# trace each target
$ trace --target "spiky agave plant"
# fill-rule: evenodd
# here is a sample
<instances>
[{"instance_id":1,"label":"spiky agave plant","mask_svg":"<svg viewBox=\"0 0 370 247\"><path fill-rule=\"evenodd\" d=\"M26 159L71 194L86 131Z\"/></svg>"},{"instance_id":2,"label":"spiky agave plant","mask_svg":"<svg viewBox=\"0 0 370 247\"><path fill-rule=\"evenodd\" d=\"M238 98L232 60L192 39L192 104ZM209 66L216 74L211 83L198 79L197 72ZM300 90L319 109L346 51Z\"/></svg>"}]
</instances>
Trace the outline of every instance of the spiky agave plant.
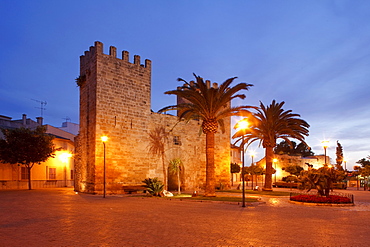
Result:
<instances>
[{"instance_id":1,"label":"spiky agave plant","mask_svg":"<svg viewBox=\"0 0 370 247\"><path fill-rule=\"evenodd\" d=\"M153 196L160 196L162 191L163 191L164 185L156 176L155 178L151 179L152 178L148 178L142 181L144 184L145 182L145 186L150 194Z\"/></svg>"}]
</instances>

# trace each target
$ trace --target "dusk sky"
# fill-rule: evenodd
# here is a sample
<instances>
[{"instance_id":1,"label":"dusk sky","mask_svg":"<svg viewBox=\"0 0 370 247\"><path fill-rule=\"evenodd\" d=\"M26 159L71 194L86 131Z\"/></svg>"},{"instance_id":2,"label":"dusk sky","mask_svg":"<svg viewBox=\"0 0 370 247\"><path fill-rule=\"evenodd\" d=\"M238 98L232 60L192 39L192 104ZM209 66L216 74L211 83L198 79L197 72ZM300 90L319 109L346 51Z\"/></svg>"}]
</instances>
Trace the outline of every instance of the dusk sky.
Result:
<instances>
[{"instance_id":1,"label":"dusk sky","mask_svg":"<svg viewBox=\"0 0 370 247\"><path fill-rule=\"evenodd\" d=\"M255 85L246 94L246 99L232 104L259 105L260 101L267 105L273 100L286 101L284 110L293 110L311 125L307 142L316 154L323 154L321 141L330 140L328 154L335 163L335 149L337 139L342 144L347 164L350 168L360 159L370 155L370 0L329 1L323 0L257 1L155 1L145 0L127 1L23 0L0 0L0 114L18 119L24 114L33 119L40 116L40 101L45 101L44 123L59 127L66 117L77 124L79 120L79 91L74 79L79 76L79 57L97 41L104 43L104 52L108 54L109 45L117 47L117 55L123 50L129 51L131 62L134 55L140 55L142 60L149 58L152 62L152 109L156 111L165 106L175 104L175 97L162 94L181 85L175 80L179 77L191 81L194 73L212 81L221 83L228 78L237 76L236 82L247 82ZM251 147L257 151L257 160L264 156L263 148Z\"/></svg>"}]
</instances>

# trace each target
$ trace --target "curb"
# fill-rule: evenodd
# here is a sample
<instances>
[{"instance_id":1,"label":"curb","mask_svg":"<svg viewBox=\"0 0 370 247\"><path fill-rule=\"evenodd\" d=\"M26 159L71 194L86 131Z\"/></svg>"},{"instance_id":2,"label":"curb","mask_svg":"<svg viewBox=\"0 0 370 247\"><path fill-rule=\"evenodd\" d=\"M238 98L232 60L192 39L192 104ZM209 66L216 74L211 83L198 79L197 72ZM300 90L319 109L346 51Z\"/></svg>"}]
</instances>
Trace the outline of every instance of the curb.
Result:
<instances>
[{"instance_id":1,"label":"curb","mask_svg":"<svg viewBox=\"0 0 370 247\"><path fill-rule=\"evenodd\" d=\"M340 207L355 206L355 204L353 203L340 204L336 203L317 203L301 202L289 200L289 203L301 205L312 206L325 206Z\"/></svg>"}]
</instances>

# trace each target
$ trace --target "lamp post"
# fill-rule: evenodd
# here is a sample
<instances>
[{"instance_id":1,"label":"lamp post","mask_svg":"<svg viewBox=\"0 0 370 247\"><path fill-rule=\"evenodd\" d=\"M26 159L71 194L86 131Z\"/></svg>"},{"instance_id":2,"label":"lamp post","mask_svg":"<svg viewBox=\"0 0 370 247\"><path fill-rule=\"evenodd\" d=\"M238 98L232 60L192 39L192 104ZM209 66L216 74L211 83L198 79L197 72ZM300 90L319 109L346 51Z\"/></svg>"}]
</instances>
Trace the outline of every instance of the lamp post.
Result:
<instances>
[{"instance_id":1,"label":"lamp post","mask_svg":"<svg viewBox=\"0 0 370 247\"><path fill-rule=\"evenodd\" d=\"M245 207L245 177L244 170L245 164L244 159L245 161L244 154L244 140L245 130L248 128L248 123L247 121L243 119L236 124L235 128L241 130L243 130L244 132L242 136L242 141L241 145L242 151L242 188L242 207Z\"/></svg>"},{"instance_id":2,"label":"lamp post","mask_svg":"<svg viewBox=\"0 0 370 247\"><path fill-rule=\"evenodd\" d=\"M324 154L325 164L324 165L328 164L327 163L327 160L326 151L328 147L329 141L322 141L322 145L324 149Z\"/></svg>"},{"instance_id":3,"label":"lamp post","mask_svg":"<svg viewBox=\"0 0 370 247\"><path fill-rule=\"evenodd\" d=\"M253 151L250 152L251 160L251 166L253 166L254 162L254 160L255 152ZM253 184L254 178L253 180L254 172L251 174L252 178L252 190L254 190L254 185ZM256 178L256 187L257 185L257 181L258 183L257 179L257 175Z\"/></svg>"},{"instance_id":4,"label":"lamp post","mask_svg":"<svg viewBox=\"0 0 370 247\"><path fill-rule=\"evenodd\" d=\"M276 185L276 181L277 169L276 164L278 160L279 159L274 158L273 161L275 169L275 187Z\"/></svg>"},{"instance_id":5,"label":"lamp post","mask_svg":"<svg viewBox=\"0 0 370 247\"><path fill-rule=\"evenodd\" d=\"M107 142L108 138L107 136L102 136L101 139L102 143L103 141L104 153L104 166L103 183L103 198L107 197L106 196L106 147L105 142Z\"/></svg>"},{"instance_id":6,"label":"lamp post","mask_svg":"<svg viewBox=\"0 0 370 247\"><path fill-rule=\"evenodd\" d=\"M253 151L250 152L251 160L251 165L253 165L254 161L255 152Z\"/></svg>"},{"instance_id":7,"label":"lamp post","mask_svg":"<svg viewBox=\"0 0 370 247\"><path fill-rule=\"evenodd\" d=\"M344 171L347 171L346 166L347 161L345 159L344 161Z\"/></svg>"}]
</instances>

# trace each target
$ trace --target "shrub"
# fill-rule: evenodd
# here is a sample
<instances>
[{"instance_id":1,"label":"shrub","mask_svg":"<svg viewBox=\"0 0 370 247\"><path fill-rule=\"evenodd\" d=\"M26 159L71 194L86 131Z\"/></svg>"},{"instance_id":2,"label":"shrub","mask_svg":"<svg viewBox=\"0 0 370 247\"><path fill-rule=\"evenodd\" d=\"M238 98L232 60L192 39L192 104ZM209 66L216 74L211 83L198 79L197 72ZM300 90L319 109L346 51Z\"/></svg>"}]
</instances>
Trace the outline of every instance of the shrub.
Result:
<instances>
[{"instance_id":1,"label":"shrub","mask_svg":"<svg viewBox=\"0 0 370 247\"><path fill-rule=\"evenodd\" d=\"M150 179L152 178L148 178L144 180L141 182L145 183L145 186L150 194L153 196L160 196L162 191L163 191L164 186L162 182L156 178Z\"/></svg>"}]
</instances>

